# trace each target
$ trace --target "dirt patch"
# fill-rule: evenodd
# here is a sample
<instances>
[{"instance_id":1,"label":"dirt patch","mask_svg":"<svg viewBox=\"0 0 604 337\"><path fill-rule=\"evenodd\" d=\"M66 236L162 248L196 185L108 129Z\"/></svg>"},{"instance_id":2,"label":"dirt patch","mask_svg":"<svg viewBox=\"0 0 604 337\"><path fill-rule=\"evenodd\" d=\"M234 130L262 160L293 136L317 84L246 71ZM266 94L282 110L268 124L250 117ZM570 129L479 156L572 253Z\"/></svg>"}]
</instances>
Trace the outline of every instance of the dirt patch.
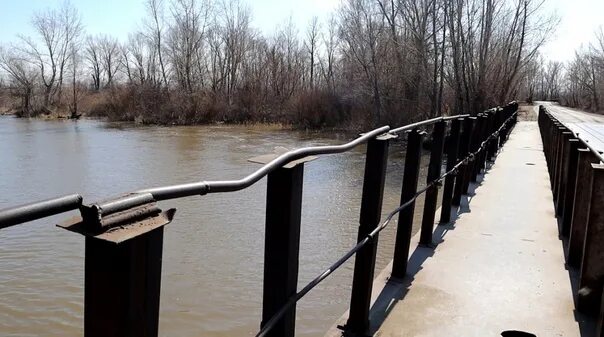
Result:
<instances>
[{"instance_id":1,"label":"dirt patch","mask_svg":"<svg viewBox=\"0 0 604 337\"><path fill-rule=\"evenodd\" d=\"M538 114L537 113L538 105L526 103L519 103L518 112L518 121L537 121Z\"/></svg>"}]
</instances>

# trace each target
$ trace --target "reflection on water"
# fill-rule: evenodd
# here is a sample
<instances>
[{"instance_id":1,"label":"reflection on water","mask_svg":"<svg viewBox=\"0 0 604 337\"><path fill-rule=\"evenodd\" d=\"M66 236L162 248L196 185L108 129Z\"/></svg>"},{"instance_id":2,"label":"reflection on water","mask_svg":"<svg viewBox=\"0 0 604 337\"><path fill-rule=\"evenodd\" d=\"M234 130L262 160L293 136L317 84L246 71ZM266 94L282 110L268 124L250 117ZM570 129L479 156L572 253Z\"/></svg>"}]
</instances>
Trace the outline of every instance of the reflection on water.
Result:
<instances>
[{"instance_id":1,"label":"reflection on water","mask_svg":"<svg viewBox=\"0 0 604 337\"><path fill-rule=\"evenodd\" d=\"M205 180L241 178L259 167L247 158L273 152L276 147L294 148L303 146L337 144L347 141L350 137L334 134L320 134L233 126L137 127L127 124L109 124L97 121L53 121L23 120L3 116L0 121L0 208L78 191L89 202L145 187ZM259 327L261 308L264 220L266 179L241 192L166 201L162 206L178 208L174 222L166 228L162 283L160 330L161 336L246 336L255 333ZM62 215L0 231L0 331L3 336L81 336L83 332L83 238L54 227ZM364 166L364 146L346 154L324 156L305 166L300 262L300 285L306 283L355 244ZM301 336L321 336L348 307L353 264L351 260L299 303L297 333ZM403 167L401 144L394 144L391 149L384 203L384 214L397 206ZM392 256L395 222L380 235L377 269L382 269Z\"/></svg>"}]
</instances>

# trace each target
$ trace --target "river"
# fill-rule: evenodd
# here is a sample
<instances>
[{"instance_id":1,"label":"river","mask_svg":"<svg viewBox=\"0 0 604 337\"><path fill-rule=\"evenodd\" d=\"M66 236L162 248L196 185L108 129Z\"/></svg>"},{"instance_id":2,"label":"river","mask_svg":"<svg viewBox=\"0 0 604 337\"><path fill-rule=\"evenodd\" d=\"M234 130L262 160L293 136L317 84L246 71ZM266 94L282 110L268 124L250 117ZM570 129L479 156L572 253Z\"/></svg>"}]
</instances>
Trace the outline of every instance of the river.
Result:
<instances>
[{"instance_id":1,"label":"river","mask_svg":"<svg viewBox=\"0 0 604 337\"><path fill-rule=\"evenodd\" d=\"M350 135L272 129L264 127L220 126L159 127L88 120L37 120L0 117L0 208L71 193L81 193L87 203L146 187L206 180L240 179L260 166L246 160L252 157L273 152L275 147L293 148L314 145L339 144L350 140ZM258 331L261 314L265 199L266 179L243 191L225 194L214 194L162 202L162 208L177 207L176 219L166 227L161 291L160 336L251 336ZM84 240L82 236L54 227L71 213L0 230L0 336L83 336ZM300 286L305 284L355 244L363 179L365 146L348 153L324 156L305 165L300 261ZM297 336L321 336L348 307L353 264L351 260L298 303ZM384 202L384 214L398 205L403 167L403 146L398 142L391 146ZM377 274L392 257L395 222L380 235ZM416 211L416 227L423 202L420 198ZM426 155L420 185L425 185Z\"/></svg>"}]
</instances>

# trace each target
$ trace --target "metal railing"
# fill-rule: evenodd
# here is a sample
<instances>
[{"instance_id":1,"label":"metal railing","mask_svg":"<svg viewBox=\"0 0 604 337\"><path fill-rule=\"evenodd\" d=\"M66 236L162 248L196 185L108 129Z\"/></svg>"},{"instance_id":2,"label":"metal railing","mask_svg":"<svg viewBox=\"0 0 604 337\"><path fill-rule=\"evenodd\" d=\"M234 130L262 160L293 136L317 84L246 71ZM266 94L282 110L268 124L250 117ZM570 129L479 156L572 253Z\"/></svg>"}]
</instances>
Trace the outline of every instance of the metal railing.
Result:
<instances>
[{"instance_id":1,"label":"metal railing","mask_svg":"<svg viewBox=\"0 0 604 337\"><path fill-rule=\"evenodd\" d=\"M575 303L578 311L590 315L598 315L598 335L600 335L604 321L603 293L604 275L604 227L604 165L604 158L597 149L550 113L544 106L540 106L538 122L543 143L543 149L548 167L556 215L559 220L559 233L565 243L567 265L578 274L578 287L574 289Z\"/></svg>"},{"instance_id":2,"label":"metal railing","mask_svg":"<svg viewBox=\"0 0 604 337\"><path fill-rule=\"evenodd\" d=\"M369 312L379 232L386 228L395 215L399 215L393 261L392 278L403 279L406 274L416 198L425 193L420 244L431 245L437 207L438 187L444 182L440 224L450 223L452 207L460 206L461 196L467 192L471 181L475 181L503 144L516 121L517 104L513 102L502 108L496 108L474 116L464 115L436 118L392 129L387 126L376 129L342 145L309 147L293 150L275 157L256 171L242 179L226 181L205 181L140 190L103 202L84 204L81 195L71 195L0 210L0 229L78 209L81 216L67 221L59 226L86 235L85 267L84 336L157 336L159 312L163 227L173 219L174 210L163 212L157 207L157 201L204 194L238 191L249 187L267 175L266 223L262 320L259 336L294 336L296 302L353 256L355 261L349 318L345 328L350 333L365 334L369 326ZM305 158L312 156L345 152L365 143L367 147L357 245L297 292L303 172ZM400 206L388 214L384 221L380 222L389 143L397 134L407 132L407 145ZM418 191L418 184L422 147L426 133L422 129L431 126L430 159L426 186ZM446 147L446 170L442 171Z\"/></svg>"}]
</instances>

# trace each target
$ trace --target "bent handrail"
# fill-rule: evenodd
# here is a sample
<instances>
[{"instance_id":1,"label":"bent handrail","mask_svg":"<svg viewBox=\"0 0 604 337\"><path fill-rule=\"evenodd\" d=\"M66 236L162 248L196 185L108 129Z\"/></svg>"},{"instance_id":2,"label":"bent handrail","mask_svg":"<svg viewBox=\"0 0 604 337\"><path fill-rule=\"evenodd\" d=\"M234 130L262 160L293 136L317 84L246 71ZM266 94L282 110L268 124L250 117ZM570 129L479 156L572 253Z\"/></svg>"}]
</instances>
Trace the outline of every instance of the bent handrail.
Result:
<instances>
[{"instance_id":1,"label":"bent handrail","mask_svg":"<svg viewBox=\"0 0 604 337\"><path fill-rule=\"evenodd\" d=\"M195 195L202 195L210 193L232 192L244 189L250 186L274 170L291 162L308 156L339 153L345 152L375 137L388 132L391 128L388 126L384 126L368 132L348 143L337 145L308 147L292 150L285 153L274 159L251 174L239 180L215 181L205 181L193 183L160 187L141 190L134 193L151 193L156 200L164 200Z\"/></svg>"},{"instance_id":2,"label":"bent handrail","mask_svg":"<svg viewBox=\"0 0 604 337\"><path fill-rule=\"evenodd\" d=\"M96 209L122 209L132 203L138 196L151 194L157 201L197 195L204 195L210 193L231 192L244 189L252 185L274 170L296 160L313 155L318 155L340 153L348 151L368 141L373 138L386 133L390 130L390 126L384 126L366 133L347 143L338 145L306 147L292 150L281 155L246 177L237 180L215 181L205 181L151 188L132 192L107 202L93 204ZM65 196L36 202L0 210L0 229L81 208L83 204L83 197L78 194Z\"/></svg>"}]
</instances>

